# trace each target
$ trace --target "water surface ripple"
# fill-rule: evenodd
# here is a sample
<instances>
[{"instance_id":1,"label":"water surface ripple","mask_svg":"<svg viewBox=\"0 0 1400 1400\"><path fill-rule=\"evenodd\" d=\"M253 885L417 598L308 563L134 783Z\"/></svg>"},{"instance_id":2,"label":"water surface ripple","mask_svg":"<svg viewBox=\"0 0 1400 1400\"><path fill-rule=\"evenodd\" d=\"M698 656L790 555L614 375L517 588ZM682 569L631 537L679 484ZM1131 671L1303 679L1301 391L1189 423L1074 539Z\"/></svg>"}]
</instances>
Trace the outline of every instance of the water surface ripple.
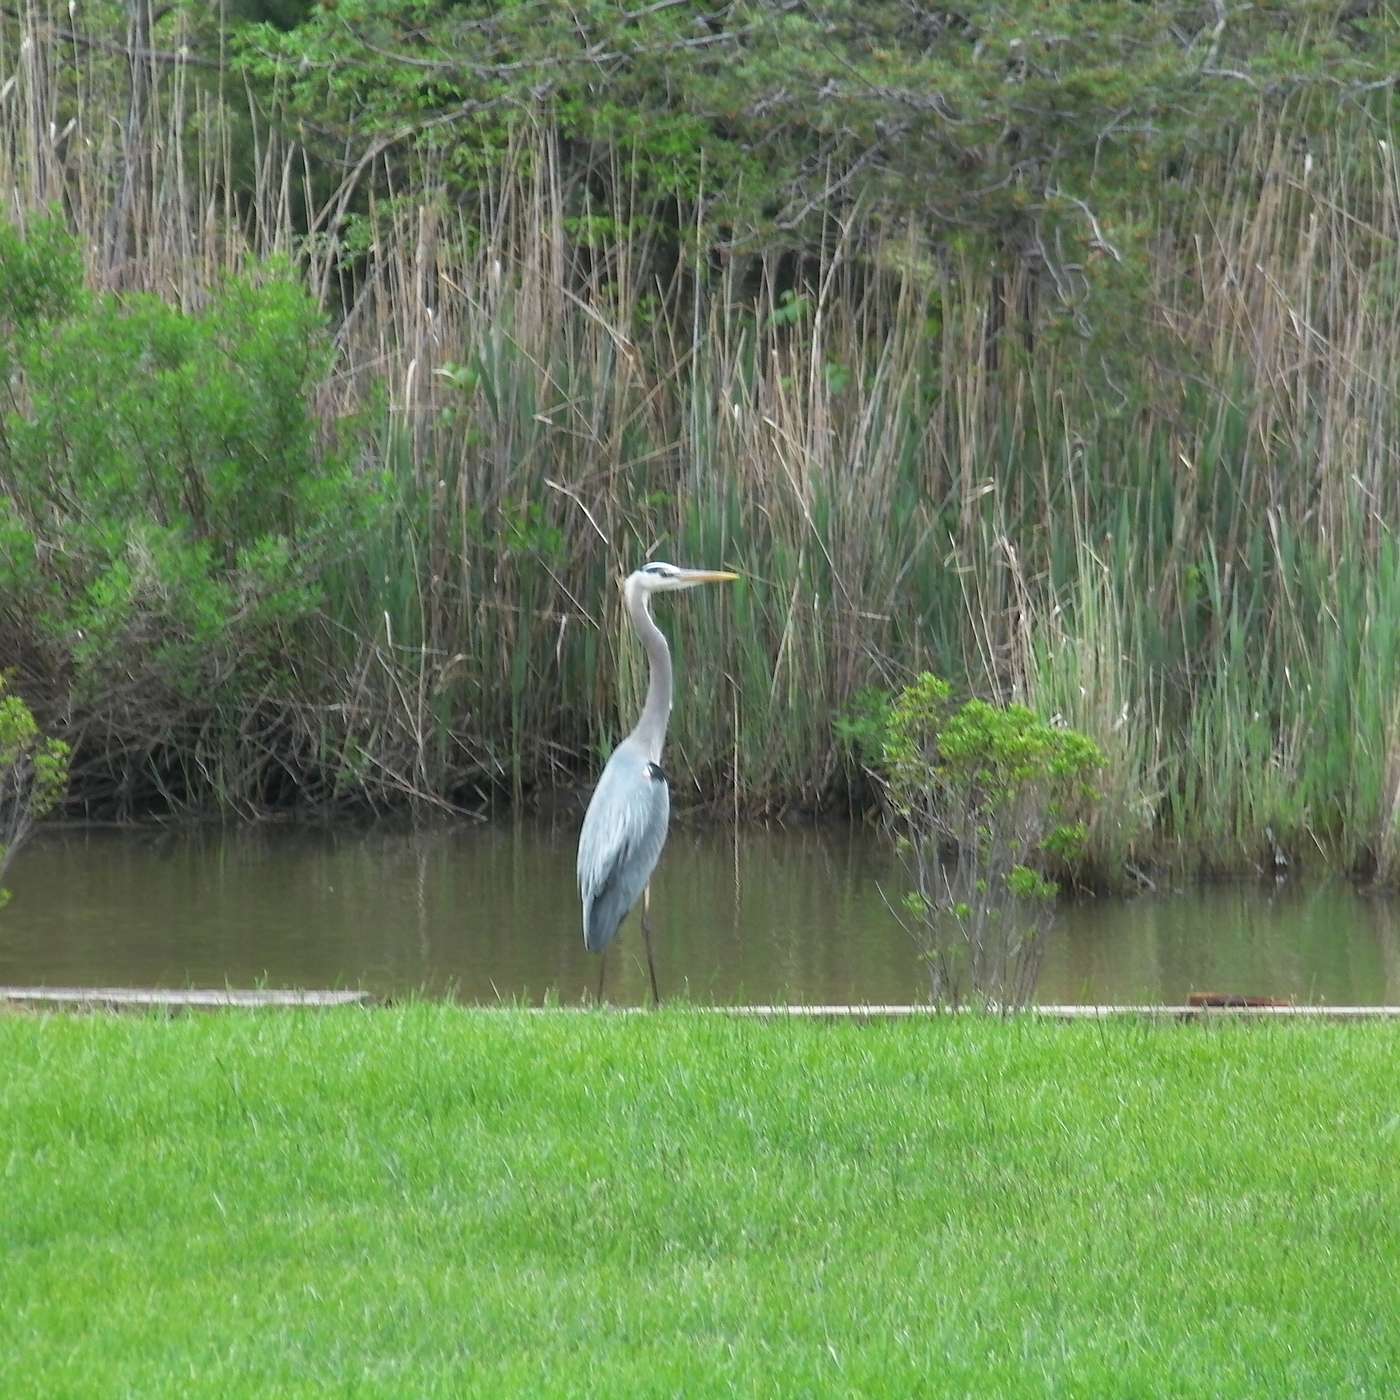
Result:
<instances>
[{"instance_id":1,"label":"water surface ripple","mask_svg":"<svg viewBox=\"0 0 1400 1400\"><path fill-rule=\"evenodd\" d=\"M59 830L42 833L16 860L7 879L15 899L0 915L0 984L359 987L380 993L452 994L468 1002L582 1000L596 984L597 961L582 949L573 870L575 827L501 824L426 829ZM702 1002L880 1003L920 1000L925 988L920 963L882 898L901 889L899 869L872 833L844 828L700 831L681 825L673 831L652 890L662 991ZM1065 909L1052 935L1039 999L1056 1002L1180 1001L1191 991L1219 991L1334 1004L1400 1004L1400 904L1337 884L1241 884L1207 886L1163 897L1079 902ZM609 956L607 991L611 1001L643 1002L647 979L634 917Z\"/></svg>"}]
</instances>

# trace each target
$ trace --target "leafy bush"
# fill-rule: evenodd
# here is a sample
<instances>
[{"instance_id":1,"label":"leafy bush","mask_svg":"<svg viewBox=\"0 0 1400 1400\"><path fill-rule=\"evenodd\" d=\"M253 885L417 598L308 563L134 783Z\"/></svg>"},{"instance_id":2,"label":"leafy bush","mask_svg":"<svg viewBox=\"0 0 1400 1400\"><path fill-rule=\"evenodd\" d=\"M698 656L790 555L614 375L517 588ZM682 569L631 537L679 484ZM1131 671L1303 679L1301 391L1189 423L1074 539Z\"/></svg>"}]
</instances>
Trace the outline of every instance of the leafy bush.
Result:
<instances>
[{"instance_id":1,"label":"leafy bush","mask_svg":"<svg viewBox=\"0 0 1400 1400\"><path fill-rule=\"evenodd\" d=\"M330 366L331 348L321 317L304 290L274 268L228 282L197 311L185 312L150 296L92 297L62 282L6 299L26 311L15 319L15 380L0 427L0 628L24 639L31 666L37 652L55 698L138 754L158 750L174 727L207 726L211 711L241 709L280 684L298 645L294 627L318 609L323 570L353 547L369 519L369 494L343 454L323 441L310 398ZM29 259L36 273L78 275L77 261L57 254Z\"/></svg>"},{"instance_id":2,"label":"leafy bush","mask_svg":"<svg viewBox=\"0 0 1400 1400\"><path fill-rule=\"evenodd\" d=\"M975 699L955 706L948 683L926 673L893 697L880 745L880 766L898 831L897 845L913 884L898 913L926 960L934 1004L955 1007L969 1001L1004 1011L1027 1004L1034 992L1058 885L1046 872L1071 866L1085 844L1086 818L1096 797L1092 779L1105 760L1101 749L1083 734L1052 726L1021 705L997 707Z\"/></svg>"},{"instance_id":3,"label":"leafy bush","mask_svg":"<svg viewBox=\"0 0 1400 1400\"><path fill-rule=\"evenodd\" d=\"M56 218L36 218L27 235L12 225L0 221L0 382L7 382L14 365L12 356L16 347L28 341L44 325L72 313L82 296L82 265L76 243Z\"/></svg>"},{"instance_id":4,"label":"leafy bush","mask_svg":"<svg viewBox=\"0 0 1400 1400\"><path fill-rule=\"evenodd\" d=\"M66 788L68 773L68 746L62 742L42 735L30 709L20 696L10 692L7 675L0 671L0 879L35 823L52 809ZM0 908L8 901L9 893L0 886Z\"/></svg>"},{"instance_id":5,"label":"leafy bush","mask_svg":"<svg viewBox=\"0 0 1400 1400\"><path fill-rule=\"evenodd\" d=\"M327 165L341 212L329 230L347 252L371 236L356 221L376 217L349 191L391 171L381 194L416 185L424 157L451 202L470 211L531 130L552 129L565 165L561 209L567 234L596 249L635 237L638 250L658 252L667 281L691 234L731 253L816 255L837 222L864 208L873 266L892 255L879 241L893 230L928 262L969 252L1002 268L1030 267L1050 302L1073 310L1077 328L1106 323L1138 351L1146 328L1136 308L1147 286L1145 251L1156 227L1141 206L1145 184L1176 184L1191 153L1226 150L1264 113L1323 130L1337 103L1363 104L1388 88L1391 14L1341 15L1333 6L1233 6L1230 11L1183 0L1148 5L967 3L954 8L865 0L799 6L784 4L554 6L469 0L434 7L414 0L349 0L307 7L297 22L234 23L230 47L240 74ZM798 314L797 296L780 314Z\"/></svg>"}]
</instances>

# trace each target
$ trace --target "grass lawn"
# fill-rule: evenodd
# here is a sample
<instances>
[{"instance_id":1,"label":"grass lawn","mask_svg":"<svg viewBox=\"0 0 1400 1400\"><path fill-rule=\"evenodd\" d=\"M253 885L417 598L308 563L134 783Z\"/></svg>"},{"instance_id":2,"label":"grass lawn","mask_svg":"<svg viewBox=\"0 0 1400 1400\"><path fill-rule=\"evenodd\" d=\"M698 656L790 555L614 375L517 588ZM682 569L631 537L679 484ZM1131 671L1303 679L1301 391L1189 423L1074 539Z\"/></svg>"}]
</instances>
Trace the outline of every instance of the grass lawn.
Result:
<instances>
[{"instance_id":1,"label":"grass lawn","mask_svg":"<svg viewBox=\"0 0 1400 1400\"><path fill-rule=\"evenodd\" d=\"M1104 1026L952 1022L849 1025L751 1023L684 1010L642 1015L512 1013L417 1005L396 1009L143 1018L0 1016L0 1390L6 1396L580 1395L1394 1395L1400 1388L1400 1029L1389 1025Z\"/></svg>"}]
</instances>

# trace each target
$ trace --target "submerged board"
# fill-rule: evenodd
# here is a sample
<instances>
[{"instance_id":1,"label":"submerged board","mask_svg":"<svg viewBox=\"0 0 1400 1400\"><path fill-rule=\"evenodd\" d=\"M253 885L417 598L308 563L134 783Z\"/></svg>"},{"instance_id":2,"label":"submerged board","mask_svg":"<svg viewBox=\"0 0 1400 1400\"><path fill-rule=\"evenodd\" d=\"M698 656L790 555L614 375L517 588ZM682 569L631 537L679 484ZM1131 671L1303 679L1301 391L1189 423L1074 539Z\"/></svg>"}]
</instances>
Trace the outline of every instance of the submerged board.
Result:
<instances>
[{"instance_id":1,"label":"submerged board","mask_svg":"<svg viewBox=\"0 0 1400 1400\"><path fill-rule=\"evenodd\" d=\"M161 989L102 987L26 987L0 986L0 1004L51 1009L147 1009L166 1010L256 1008L318 1008L371 1004L374 999L369 993L351 990L226 989Z\"/></svg>"}]
</instances>

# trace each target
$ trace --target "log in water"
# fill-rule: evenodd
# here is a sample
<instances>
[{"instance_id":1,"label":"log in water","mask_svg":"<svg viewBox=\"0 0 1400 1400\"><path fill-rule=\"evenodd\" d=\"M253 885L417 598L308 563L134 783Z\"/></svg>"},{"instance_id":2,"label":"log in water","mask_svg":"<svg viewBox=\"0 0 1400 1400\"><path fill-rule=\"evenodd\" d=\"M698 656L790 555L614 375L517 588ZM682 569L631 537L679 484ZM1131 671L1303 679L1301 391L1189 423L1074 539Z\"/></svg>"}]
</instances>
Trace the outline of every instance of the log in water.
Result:
<instances>
[{"instance_id":1,"label":"log in water","mask_svg":"<svg viewBox=\"0 0 1400 1400\"><path fill-rule=\"evenodd\" d=\"M0 986L0 1005L25 1006L39 1009L122 1010L249 1009L268 1008L323 1008L370 1004L373 999L368 992L349 990L238 989L178 989L98 987L26 987Z\"/></svg>"}]
</instances>

